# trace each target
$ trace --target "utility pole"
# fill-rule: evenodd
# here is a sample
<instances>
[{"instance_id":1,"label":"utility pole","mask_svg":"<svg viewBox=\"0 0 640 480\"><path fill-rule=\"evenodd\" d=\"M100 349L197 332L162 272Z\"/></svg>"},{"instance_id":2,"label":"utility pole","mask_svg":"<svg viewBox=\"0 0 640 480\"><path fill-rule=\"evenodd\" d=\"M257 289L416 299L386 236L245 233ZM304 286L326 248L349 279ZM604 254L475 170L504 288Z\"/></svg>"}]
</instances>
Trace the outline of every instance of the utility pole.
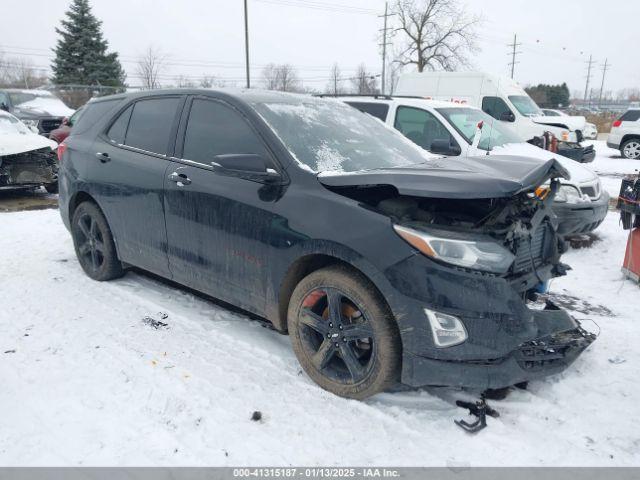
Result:
<instances>
[{"instance_id":1,"label":"utility pole","mask_svg":"<svg viewBox=\"0 0 640 480\"><path fill-rule=\"evenodd\" d=\"M247 1L249 0L244 0L244 13L245 35L245 52L246 74L246 88L250 89L250 76L249 55L249 44L248 21L248 10Z\"/></svg>"},{"instance_id":2,"label":"utility pole","mask_svg":"<svg viewBox=\"0 0 640 480\"><path fill-rule=\"evenodd\" d=\"M601 85L598 103L598 108L599 106L600 108L602 99L605 77L607 70L610 66L608 63L608 59L605 59L604 66L603 64L603 69Z\"/></svg>"},{"instance_id":3,"label":"utility pole","mask_svg":"<svg viewBox=\"0 0 640 480\"><path fill-rule=\"evenodd\" d=\"M516 57L517 55L523 53L520 51L516 51L517 47L521 46L523 44L517 42L517 34L514 34L514 39L512 44L508 44L507 46L512 47L512 52L509 54L512 56L512 60L508 65L512 66L511 67L511 76L512 80L514 78L514 74L515 64L520 63L516 61Z\"/></svg>"},{"instance_id":4,"label":"utility pole","mask_svg":"<svg viewBox=\"0 0 640 480\"><path fill-rule=\"evenodd\" d=\"M590 54L589 61L587 62L588 66L586 81L584 99L584 101L586 104L589 91L589 83L590 85L592 67L594 62L592 58L592 54ZM589 94L589 100L588 105L590 108L591 102L590 96Z\"/></svg>"},{"instance_id":5,"label":"utility pole","mask_svg":"<svg viewBox=\"0 0 640 480\"><path fill-rule=\"evenodd\" d=\"M384 26L382 30L383 34L382 53L382 67L381 88L381 92L384 96L385 92L386 72L386 48L388 44L387 39L387 32L389 29L387 25L387 18L395 14L391 13L390 15L388 12L388 2L385 2L385 11L384 15L378 17L384 17Z\"/></svg>"}]
</instances>

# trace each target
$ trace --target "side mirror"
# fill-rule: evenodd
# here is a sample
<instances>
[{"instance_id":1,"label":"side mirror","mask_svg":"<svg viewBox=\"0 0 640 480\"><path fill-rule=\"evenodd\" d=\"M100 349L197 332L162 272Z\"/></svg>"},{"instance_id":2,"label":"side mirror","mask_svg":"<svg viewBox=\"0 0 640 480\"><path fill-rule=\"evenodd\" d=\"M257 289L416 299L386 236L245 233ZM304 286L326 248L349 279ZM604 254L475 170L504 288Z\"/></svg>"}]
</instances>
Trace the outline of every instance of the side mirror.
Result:
<instances>
[{"instance_id":1,"label":"side mirror","mask_svg":"<svg viewBox=\"0 0 640 480\"><path fill-rule=\"evenodd\" d=\"M274 182L282 178L281 176L275 169L267 167L268 163L263 156L256 154L225 154L223 155L216 155L211 163L214 170L226 175L247 178L251 180L261 180L267 182Z\"/></svg>"},{"instance_id":2,"label":"side mirror","mask_svg":"<svg viewBox=\"0 0 640 480\"><path fill-rule=\"evenodd\" d=\"M0 104L0 110L9 111L9 108L7 104L3 102L3 103Z\"/></svg>"},{"instance_id":3,"label":"side mirror","mask_svg":"<svg viewBox=\"0 0 640 480\"><path fill-rule=\"evenodd\" d=\"M515 115L510 111L504 111L500 116L500 120L502 121L511 122L515 122Z\"/></svg>"},{"instance_id":4,"label":"side mirror","mask_svg":"<svg viewBox=\"0 0 640 480\"><path fill-rule=\"evenodd\" d=\"M462 151L460 146L456 144L452 144L450 139L437 139L432 141L430 149L430 152L436 154L450 156L456 156L461 155Z\"/></svg>"}]
</instances>

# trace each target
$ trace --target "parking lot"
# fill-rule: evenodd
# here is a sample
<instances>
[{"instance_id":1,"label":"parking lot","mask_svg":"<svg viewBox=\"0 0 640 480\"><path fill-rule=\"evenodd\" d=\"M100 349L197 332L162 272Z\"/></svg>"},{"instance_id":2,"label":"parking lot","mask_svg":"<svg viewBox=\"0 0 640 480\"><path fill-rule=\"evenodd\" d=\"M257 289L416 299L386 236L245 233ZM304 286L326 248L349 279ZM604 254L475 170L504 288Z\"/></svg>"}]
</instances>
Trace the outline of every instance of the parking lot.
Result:
<instances>
[{"instance_id":1,"label":"parking lot","mask_svg":"<svg viewBox=\"0 0 640 480\"><path fill-rule=\"evenodd\" d=\"M55 196L36 194L1 194L0 263L7 274L0 276L0 374L3 384L0 394L0 462L4 465L264 465L317 464L470 466L474 465L639 465L640 421L636 413L640 389L636 374L640 370L638 285L622 278L620 270L627 234L620 228L617 212L610 211L590 248L569 251L562 259L573 268L568 275L551 282L552 297L600 338L563 374L530 383L527 390L513 389L505 400L490 402L501 417L488 419L489 427L475 436L467 435L452 423L467 413L454 405L456 399L477 399L479 392L442 388L383 393L363 402L343 399L319 389L301 370L286 336L280 335L249 316L145 274L133 271L115 282L97 283L84 276L76 260L71 239L54 207ZM601 174L606 188L614 195L621 176L636 167L597 141L598 158L591 166ZM261 412L261 420L252 420L253 412Z\"/></svg>"}]
</instances>

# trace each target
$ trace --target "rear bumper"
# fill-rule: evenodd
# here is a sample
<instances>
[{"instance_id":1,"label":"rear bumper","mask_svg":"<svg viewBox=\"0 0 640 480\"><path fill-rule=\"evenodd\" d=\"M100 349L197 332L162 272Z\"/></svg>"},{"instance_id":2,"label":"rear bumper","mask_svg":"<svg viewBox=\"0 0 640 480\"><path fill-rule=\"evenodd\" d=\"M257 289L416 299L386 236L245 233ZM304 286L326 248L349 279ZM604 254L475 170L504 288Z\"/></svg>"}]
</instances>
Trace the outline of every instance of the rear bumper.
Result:
<instances>
[{"instance_id":1,"label":"rear bumper","mask_svg":"<svg viewBox=\"0 0 640 480\"><path fill-rule=\"evenodd\" d=\"M614 149L618 149L620 148L620 144L619 143L615 143L609 140L608 139L606 143L607 147Z\"/></svg>"},{"instance_id":2,"label":"rear bumper","mask_svg":"<svg viewBox=\"0 0 640 480\"><path fill-rule=\"evenodd\" d=\"M534 312L534 320L538 327L539 336L533 340L521 343L514 351L503 357L456 361L443 361L411 354L403 354L403 371L402 380L405 384L416 387L423 386L450 386L489 389L503 388L523 382L542 378L563 371L595 340L595 336L581 328L579 323L562 310L552 308Z\"/></svg>"},{"instance_id":3,"label":"rear bumper","mask_svg":"<svg viewBox=\"0 0 640 480\"><path fill-rule=\"evenodd\" d=\"M582 146L577 143L560 142L558 148L558 154L582 163L588 163L594 160L596 153L593 145Z\"/></svg>"},{"instance_id":4,"label":"rear bumper","mask_svg":"<svg viewBox=\"0 0 640 480\"><path fill-rule=\"evenodd\" d=\"M602 222L606 216L608 211L609 195L607 192L603 192L599 200L583 204L554 203L552 209L558 219L558 233L563 236L591 232L597 228Z\"/></svg>"}]
</instances>

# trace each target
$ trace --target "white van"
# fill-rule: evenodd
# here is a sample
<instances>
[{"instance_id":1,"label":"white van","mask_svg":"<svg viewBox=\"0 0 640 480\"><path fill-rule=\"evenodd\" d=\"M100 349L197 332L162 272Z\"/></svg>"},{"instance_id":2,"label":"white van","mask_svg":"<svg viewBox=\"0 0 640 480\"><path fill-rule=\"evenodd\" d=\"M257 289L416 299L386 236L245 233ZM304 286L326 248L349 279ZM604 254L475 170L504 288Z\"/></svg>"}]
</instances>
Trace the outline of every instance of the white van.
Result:
<instances>
[{"instance_id":1,"label":"white van","mask_svg":"<svg viewBox=\"0 0 640 480\"><path fill-rule=\"evenodd\" d=\"M510 125L517 134L526 139L542 136L546 132L552 132L562 144L559 153L581 162L589 162L595 158L595 151L592 146L582 148L579 144L583 139L583 132L586 122L585 117L547 118L521 86L512 79L494 76L479 72L415 72L401 75L394 96L414 96L469 105L481 109L493 117Z\"/></svg>"}]
</instances>

